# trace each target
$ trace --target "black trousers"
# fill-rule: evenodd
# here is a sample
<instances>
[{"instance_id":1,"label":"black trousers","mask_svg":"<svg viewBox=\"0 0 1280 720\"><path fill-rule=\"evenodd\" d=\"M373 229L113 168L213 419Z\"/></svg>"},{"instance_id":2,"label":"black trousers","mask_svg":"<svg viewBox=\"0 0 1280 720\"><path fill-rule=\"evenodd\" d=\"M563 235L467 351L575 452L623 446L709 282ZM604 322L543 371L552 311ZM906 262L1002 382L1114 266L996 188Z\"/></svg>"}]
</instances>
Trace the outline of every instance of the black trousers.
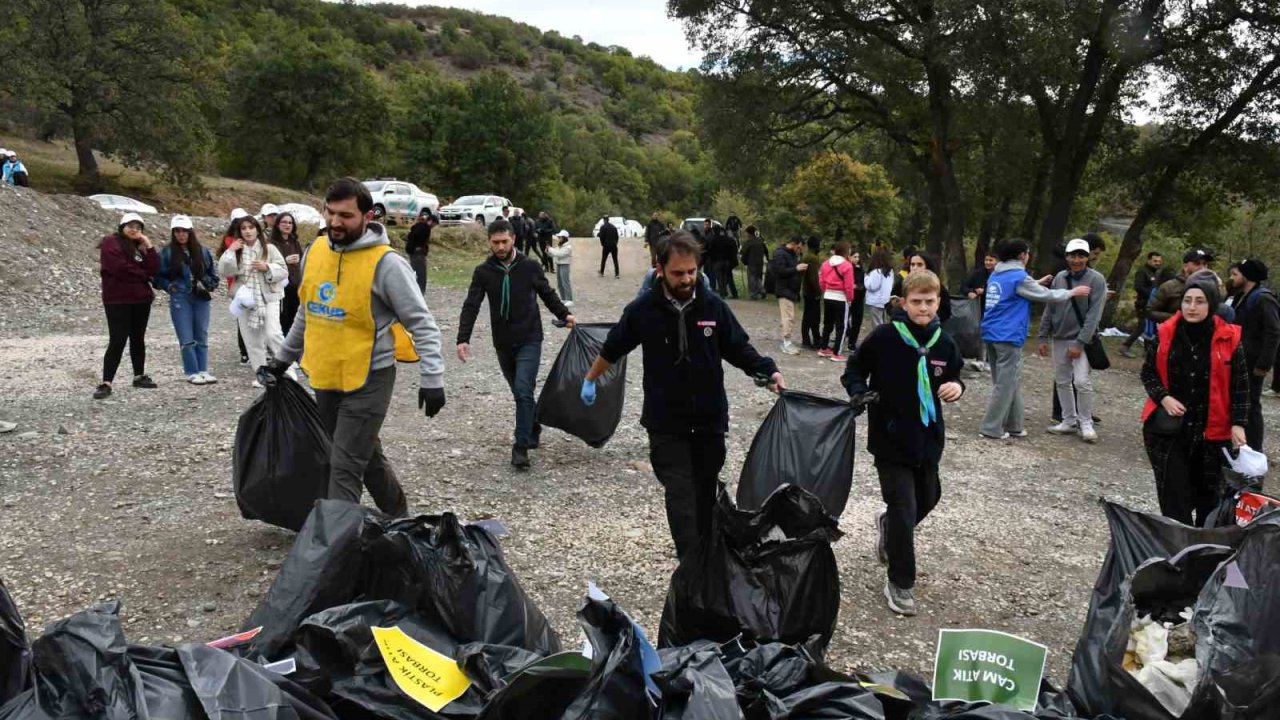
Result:
<instances>
[{"instance_id":1,"label":"black trousers","mask_svg":"<svg viewBox=\"0 0 1280 720\"><path fill-rule=\"evenodd\" d=\"M280 304L281 327L283 335L287 336L293 323L300 306L300 301L298 293L298 289L291 285L285 288L284 296Z\"/></svg>"},{"instance_id":2,"label":"black trousers","mask_svg":"<svg viewBox=\"0 0 1280 720\"><path fill-rule=\"evenodd\" d=\"M856 346L858 341L864 317L865 307L865 295L859 294L855 294L855 298L850 308L849 321L847 327L847 346L849 350L853 350Z\"/></svg>"},{"instance_id":3,"label":"black trousers","mask_svg":"<svg viewBox=\"0 0 1280 720\"><path fill-rule=\"evenodd\" d=\"M1187 433L1166 436L1154 434L1144 427L1144 443L1153 471L1161 514L1186 525L1203 527L1208 516L1219 504L1221 492L1221 450L1226 443L1209 442L1201 438L1187 437Z\"/></svg>"},{"instance_id":4,"label":"black trousers","mask_svg":"<svg viewBox=\"0 0 1280 720\"><path fill-rule=\"evenodd\" d=\"M1259 452L1263 452L1263 443L1265 431L1261 401L1261 396L1265 383L1265 377L1258 377L1250 372L1250 407L1246 432L1248 446Z\"/></svg>"},{"instance_id":5,"label":"black trousers","mask_svg":"<svg viewBox=\"0 0 1280 720\"><path fill-rule=\"evenodd\" d=\"M138 303L104 304L108 327L109 340L103 363L103 381L109 383L113 381L121 361L126 343L129 347L131 364L135 376L145 374L145 336L151 308L151 301Z\"/></svg>"},{"instance_id":6,"label":"black trousers","mask_svg":"<svg viewBox=\"0 0 1280 720\"><path fill-rule=\"evenodd\" d=\"M425 289L427 281L427 255L424 253L414 253L409 256L410 265L415 274L416 281L421 292L425 293Z\"/></svg>"},{"instance_id":7,"label":"black trousers","mask_svg":"<svg viewBox=\"0 0 1280 720\"><path fill-rule=\"evenodd\" d=\"M316 390L315 395L321 422L332 437L329 497L359 504L363 488L368 490L378 508L392 517L401 517L407 514L407 501L393 469L383 454L379 435L392 395L397 368L393 367L370 371L366 384L360 389L350 392Z\"/></svg>"},{"instance_id":8,"label":"black trousers","mask_svg":"<svg viewBox=\"0 0 1280 720\"><path fill-rule=\"evenodd\" d=\"M616 244L612 245L606 245L602 244L602 253L600 265L599 274L603 276L606 265L606 260L612 256L615 277L619 276L618 251L618 247Z\"/></svg>"},{"instance_id":9,"label":"black trousers","mask_svg":"<svg viewBox=\"0 0 1280 720\"><path fill-rule=\"evenodd\" d=\"M846 330L845 320L846 316L846 302L838 300L824 299L824 317L821 347L831 349L839 355ZM835 334L834 344L830 343L833 330Z\"/></svg>"},{"instance_id":10,"label":"black trousers","mask_svg":"<svg viewBox=\"0 0 1280 720\"><path fill-rule=\"evenodd\" d=\"M918 467L892 463L877 462L876 466L883 499L886 505L886 522L885 541L888 558L888 578L897 587L907 589L914 588L916 577L916 558L914 544L914 528L924 520L940 500L941 489L937 466L928 464Z\"/></svg>"},{"instance_id":11,"label":"black trousers","mask_svg":"<svg viewBox=\"0 0 1280 720\"><path fill-rule=\"evenodd\" d=\"M801 323L801 335L802 343L814 347L819 347L820 340L821 308L821 298L803 296L803 311Z\"/></svg>"},{"instance_id":12,"label":"black trousers","mask_svg":"<svg viewBox=\"0 0 1280 720\"><path fill-rule=\"evenodd\" d=\"M697 547L702 538L710 533L720 471L724 464L726 455L725 436L719 433L699 432L680 434L657 433L649 431L650 461L658 480L664 488L666 510L670 531L679 557L683 558Z\"/></svg>"}]
</instances>

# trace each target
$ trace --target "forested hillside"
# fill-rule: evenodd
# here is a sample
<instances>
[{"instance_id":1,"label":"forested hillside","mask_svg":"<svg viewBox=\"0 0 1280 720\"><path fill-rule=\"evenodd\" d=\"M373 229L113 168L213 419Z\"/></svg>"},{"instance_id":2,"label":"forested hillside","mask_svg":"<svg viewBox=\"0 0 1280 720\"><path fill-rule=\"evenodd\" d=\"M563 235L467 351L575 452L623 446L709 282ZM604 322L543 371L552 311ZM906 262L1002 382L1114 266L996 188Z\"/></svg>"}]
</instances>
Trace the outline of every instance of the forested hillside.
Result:
<instances>
[{"instance_id":1,"label":"forested hillside","mask_svg":"<svg viewBox=\"0 0 1280 720\"><path fill-rule=\"evenodd\" d=\"M44 138L75 138L84 189L92 189L97 171L92 149L156 170L181 184L203 171L310 190L337 174L402 177L445 197L474 192L497 192L525 205L555 207L566 221L611 212L645 216L658 207L677 214L707 205L716 186L715 171L696 134L697 74L668 71L649 59L497 17L441 8L326 3L319 0L144 0L92 3L75 0L18 0L0 9L0 81L7 91L0 116L11 127L29 128Z\"/></svg>"}]
</instances>

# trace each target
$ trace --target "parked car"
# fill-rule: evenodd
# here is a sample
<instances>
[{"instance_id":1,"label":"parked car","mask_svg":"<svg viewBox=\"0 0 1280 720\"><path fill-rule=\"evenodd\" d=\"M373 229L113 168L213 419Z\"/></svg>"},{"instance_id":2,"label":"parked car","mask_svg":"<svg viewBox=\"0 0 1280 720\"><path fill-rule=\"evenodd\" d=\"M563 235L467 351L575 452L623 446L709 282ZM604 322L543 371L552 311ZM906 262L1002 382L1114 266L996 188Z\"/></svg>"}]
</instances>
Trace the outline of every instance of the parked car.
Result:
<instances>
[{"instance_id":1,"label":"parked car","mask_svg":"<svg viewBox=\"0 0 1280 720\"><path fill-rule=\"evenodd\" d=\"M493 195L466 195L439 209L440 226L453 226L474 223L484 226L501 216L504 207L513 207L508 199Z\"/></svg>"},{"instance_id":2,"label":"parked car","mask_svg":"<svg viewBox=\"0 0 1280 720\"><path fill-rule=\"evenodd\" d=\"M297 223L301 225L320 226L322 222L322 217L321 212L308 205L300 203L288 203L277 206L281 213L289 213L293 215Z\"/></svg>"},{"instance_id":3,"label":"parked car","mask_svg":"<svg viewBox=\"0 0 1280 720\"><path fill-rule=\"evenodd\" d=\"M373 197L373 208L375 220L414 220L424 207L429 209L434 213L438 211L439 201L435 195L424 191L414 184L392 179L380 179L363 181Z\"/></svg>"},{"instance_id":4,"label":"parked car","mask_svg":"<svg viewBox=\"0 0 1280 720\"><path fill-rule=\"evenodd\" d=\"M681 225L681 229L691 232L696 230L700 233L703 229L706 218L702 217L692 217L684 219ZM716 228L723 226L719 221L712 220L712 226Z\"/></svg>"},{"instance_id":5,"label":"parked car","mask_svg":"<svg viewBox=\"0 0 1280 720\"><path fill-rule=\"evenodd\" d=\"M93 201L97 202L102 208L122 212L131 212L151 214L157 214L158 210L153 206L134 199L123 196L110 194L96 194L88 197Z\"/></svg>"},{"instance_id":6,"label":"parked car","mask_svg":"<svg viewBox=\"0 0 1280 720\"><path fill-rule=\"evenodd\" d=\"M629 219L625 221L625 236L639 238L644 236L645 227L638 222L639 221Z\"/></svg>"},{"instance_id":7,"label":"parked car","mask_svg":"<svg viewBox=\"0 0 1280 720\"><path fill-rule=\"evenodd\" d=\"M620 216L610 216L609 220L618 230L619 238L636 237L642 237L644 234L644 228L637 221L626 219ZM596 236L603 222L597 221L592 230L592 236Z\"/></svg>"}]
</instances>

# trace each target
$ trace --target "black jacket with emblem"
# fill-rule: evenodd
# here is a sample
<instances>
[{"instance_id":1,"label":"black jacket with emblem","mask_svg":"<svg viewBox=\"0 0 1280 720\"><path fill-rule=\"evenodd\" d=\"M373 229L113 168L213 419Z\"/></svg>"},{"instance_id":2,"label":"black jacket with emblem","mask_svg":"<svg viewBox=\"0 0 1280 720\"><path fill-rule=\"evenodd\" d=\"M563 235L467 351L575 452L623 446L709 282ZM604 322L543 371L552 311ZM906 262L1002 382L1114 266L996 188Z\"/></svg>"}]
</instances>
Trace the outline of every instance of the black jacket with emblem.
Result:
<instances>
[{"instance_id":1,"label":"black jacket with emblem","mask_svg":"<svg viewBox=\"0 0 1280 720\"><path fill-rule=\"evenodd\" d=\"M726 361L750 375L771 375L779 370L773 360L759 354L750 343L748 335L725 302L713 293L699 293L683 311L678 310L667 297L662 282L657 282L651 290L630 303L607 338L599 355L613 364L638 346L643 350L643 382L644 398L641 425L652 432L679 434L700 431L725 433L728 428L728 409L722 362Z\"/></svg>"},{"instance_id":2,"label":"black jacket with emblem","mask_svg":"<svg viewBox=\"0 0 1280 720\"><path fill-rule=\"evenodd\" d=\"M927 357L933 395L938 409L937 422L925 427L921 421L917 385L918 350L907 345L891 321L875 328L850 356L841 380L850 396L870 391L878 393L879 401L869 406L868 449L878 462L916 467L939 462L945 446L945 427L943 417L943 403L937 399L938 388L946 382L959 382L963 361L955 341L943 331ZM925 328L914 325L902 310L892 313L892 320L904 322L920 345L924 345L940 325L936 318Z\"/></svg>"}]
</instances>

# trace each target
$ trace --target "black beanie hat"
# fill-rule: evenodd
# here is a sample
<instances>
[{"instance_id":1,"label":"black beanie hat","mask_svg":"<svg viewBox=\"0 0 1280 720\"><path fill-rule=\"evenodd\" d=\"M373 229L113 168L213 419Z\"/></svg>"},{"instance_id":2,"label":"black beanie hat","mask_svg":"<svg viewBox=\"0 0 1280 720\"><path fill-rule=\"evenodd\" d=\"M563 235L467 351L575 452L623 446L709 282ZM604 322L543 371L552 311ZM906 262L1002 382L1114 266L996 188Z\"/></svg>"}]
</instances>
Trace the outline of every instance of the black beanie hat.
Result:
<instances>
[{"instance_id":1,"label":"black beanie hat","mask_svg":"<svg viewBox=\"0 0 1280 720\"><path fill-rule=\"evenodd\" d=\"M1255 283L1260 283L1267 280L1269 272L1266 264L1256 258L1250 258L1238 263L1240 273L1248 280Z\"/></svg>"}]
</instances>

